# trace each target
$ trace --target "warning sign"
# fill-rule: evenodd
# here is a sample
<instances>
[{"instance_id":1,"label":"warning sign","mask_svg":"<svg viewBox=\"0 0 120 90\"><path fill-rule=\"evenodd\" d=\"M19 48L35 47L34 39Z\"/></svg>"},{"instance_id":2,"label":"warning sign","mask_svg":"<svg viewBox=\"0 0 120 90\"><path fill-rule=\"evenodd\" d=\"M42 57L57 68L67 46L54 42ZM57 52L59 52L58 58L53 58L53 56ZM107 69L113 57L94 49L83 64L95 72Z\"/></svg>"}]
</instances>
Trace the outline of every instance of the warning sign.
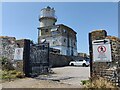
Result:
<instances>
[{"instance_id":1,"label":"warning sign","mask_svg":"<svg viewBox=\"0 0 120 90\"><path fill-rule=\"evenodd\" d=\"M23 60L23 48L15 48L14 60Z\"/></svg>"},{"instance_id":2,"label":"warning sign","mask_svg":"<svg viewBox=\"0 0 120 90\"><path fill-rule=\"evenodd\" d=\"M106 47L104 46L99 46L98 48L98 52L101 53L105 53L106 51Z\"/></svg>"},{"instance_id":3,"label":"warning sign","mask_svg":"<svg viewBox=\"0 0 120 90\"><path fill-rule=\"evenodd\" d=\"M112 61L111 58L111 47L109 39L105 39L103 40L95 40L92 42L93 46L93 61L96 62L111 62Z\"/></svg>"}]
</instances>

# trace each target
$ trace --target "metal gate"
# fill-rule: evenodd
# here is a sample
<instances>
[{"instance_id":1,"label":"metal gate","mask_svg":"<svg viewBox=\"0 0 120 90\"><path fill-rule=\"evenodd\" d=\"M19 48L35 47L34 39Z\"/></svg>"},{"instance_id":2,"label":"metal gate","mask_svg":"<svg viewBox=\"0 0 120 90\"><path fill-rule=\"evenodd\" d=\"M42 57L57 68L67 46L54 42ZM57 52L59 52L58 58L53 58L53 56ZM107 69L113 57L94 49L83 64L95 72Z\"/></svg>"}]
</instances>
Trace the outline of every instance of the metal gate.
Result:
<instances>
[{"instance_id":1,"label":"metal gate","mask_svg":"<svg viewBox=\"0 0 120 90\"><path fill-rule=\"evenodd\" d=\"M37 76L44 73L48 73L49 65L49 44L48 43L44 43L42 44L34 44L30 46L30 56L28 64L29 64L29 76Z\"/></svg>"}]
</instances>

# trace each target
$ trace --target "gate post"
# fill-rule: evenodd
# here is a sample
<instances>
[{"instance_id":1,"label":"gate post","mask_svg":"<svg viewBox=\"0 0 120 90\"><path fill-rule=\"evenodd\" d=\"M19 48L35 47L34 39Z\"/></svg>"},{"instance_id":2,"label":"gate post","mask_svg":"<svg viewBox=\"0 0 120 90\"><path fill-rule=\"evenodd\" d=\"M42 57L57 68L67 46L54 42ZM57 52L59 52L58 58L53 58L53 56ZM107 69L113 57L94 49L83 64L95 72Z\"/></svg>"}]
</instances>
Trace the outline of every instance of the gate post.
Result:
<instances>
[{"instance_id":1,"label":"gate post","mask_svg":"<svg viewBox=\"0 0 120 90\"><path fill-rule=\"evenodd\" d=\"M120 0L118 3L118 36L120 40L120 16L119 18L120 14ZM118 85L120 88L120 60L118 62ZM119 46L118 50L119 48L119 54L118 59L120 59L120 46Z\"/></svg>"},{"instance_id":2,"label":"gate post","mask_svg":"<svg viewBox=\"0 0 120 90\"><path fill-rule=\"evenodd\" d=\"M47 43L48 45L48 62L47 60L48 64L48 67L47 72L49 73L50 64L49 57L50 51L49 53L50 46L49 48L49 43Z\"/></svg>"},{"instance_id":3,"label":"gate post","mask_svg":"<svg viewBox=\"0 0 120 90\"><path fill-rule=\"evenodd\" d=\"M24 39L24 46L23 59L23 70L25 74L26 77L29 77L30 75L30 67L29 69L30 65L29 62L30 64L30 59L29 61L30 57L30 40Z\"/></svg>"}]
</instances>

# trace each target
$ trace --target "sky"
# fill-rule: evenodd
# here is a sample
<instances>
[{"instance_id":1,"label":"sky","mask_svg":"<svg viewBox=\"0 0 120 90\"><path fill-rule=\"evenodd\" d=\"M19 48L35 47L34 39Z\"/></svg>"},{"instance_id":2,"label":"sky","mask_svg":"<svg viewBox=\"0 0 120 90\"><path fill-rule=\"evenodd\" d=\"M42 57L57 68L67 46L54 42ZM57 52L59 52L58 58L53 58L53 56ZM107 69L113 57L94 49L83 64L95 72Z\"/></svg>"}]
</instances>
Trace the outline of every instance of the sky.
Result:
<instances>
[{"instance_id":1,"label":"sky","mask_svg":"<svg viewBox=\"0 0 120 90\"><path fill-rule=\"evenodd\" d=\"M94 30L101 29L103 29L107 31L108 33L108 35L114 36L118 36L118 3L116 2L7 2L3 2L2 5L2 35L5 36L9 36L16 37L16 39L25 39L23 38L34 40L32 41L37 42L38 34L38 30L36 29L40 26L38 18L40 14L40 10L45 7L49 6L54 8L56 12L55 13L58 19L56 24L62 24L66 25L70 27L77 32L77 48L78 52L81 52L89 54L88 33ZM0 5L1 7L1 3Z\"/></svg>"}]
</instances>

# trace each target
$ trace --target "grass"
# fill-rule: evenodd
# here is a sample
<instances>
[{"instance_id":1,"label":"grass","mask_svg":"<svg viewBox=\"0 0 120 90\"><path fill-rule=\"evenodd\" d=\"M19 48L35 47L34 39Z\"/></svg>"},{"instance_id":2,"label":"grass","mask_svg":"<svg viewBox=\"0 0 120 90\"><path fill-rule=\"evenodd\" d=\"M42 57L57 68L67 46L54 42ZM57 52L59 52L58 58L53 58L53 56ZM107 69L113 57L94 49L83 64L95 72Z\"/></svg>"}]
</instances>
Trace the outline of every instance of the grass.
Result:
<instances>
[{"instance_id":1,"label":"grass","mask_svg":"<svg viewBox=\"0 0 120 90\"><path fill-rule=\"evenodd\" d=\"M106 79L107 78L99 77L93 77L95 78L90 78L90 80L83 80L81 81L84 87L87 88L93 88L98 89L101 88L99 89L112 88L117 89L118 87L114 84Z\"/></svg>"}]
</instances>

